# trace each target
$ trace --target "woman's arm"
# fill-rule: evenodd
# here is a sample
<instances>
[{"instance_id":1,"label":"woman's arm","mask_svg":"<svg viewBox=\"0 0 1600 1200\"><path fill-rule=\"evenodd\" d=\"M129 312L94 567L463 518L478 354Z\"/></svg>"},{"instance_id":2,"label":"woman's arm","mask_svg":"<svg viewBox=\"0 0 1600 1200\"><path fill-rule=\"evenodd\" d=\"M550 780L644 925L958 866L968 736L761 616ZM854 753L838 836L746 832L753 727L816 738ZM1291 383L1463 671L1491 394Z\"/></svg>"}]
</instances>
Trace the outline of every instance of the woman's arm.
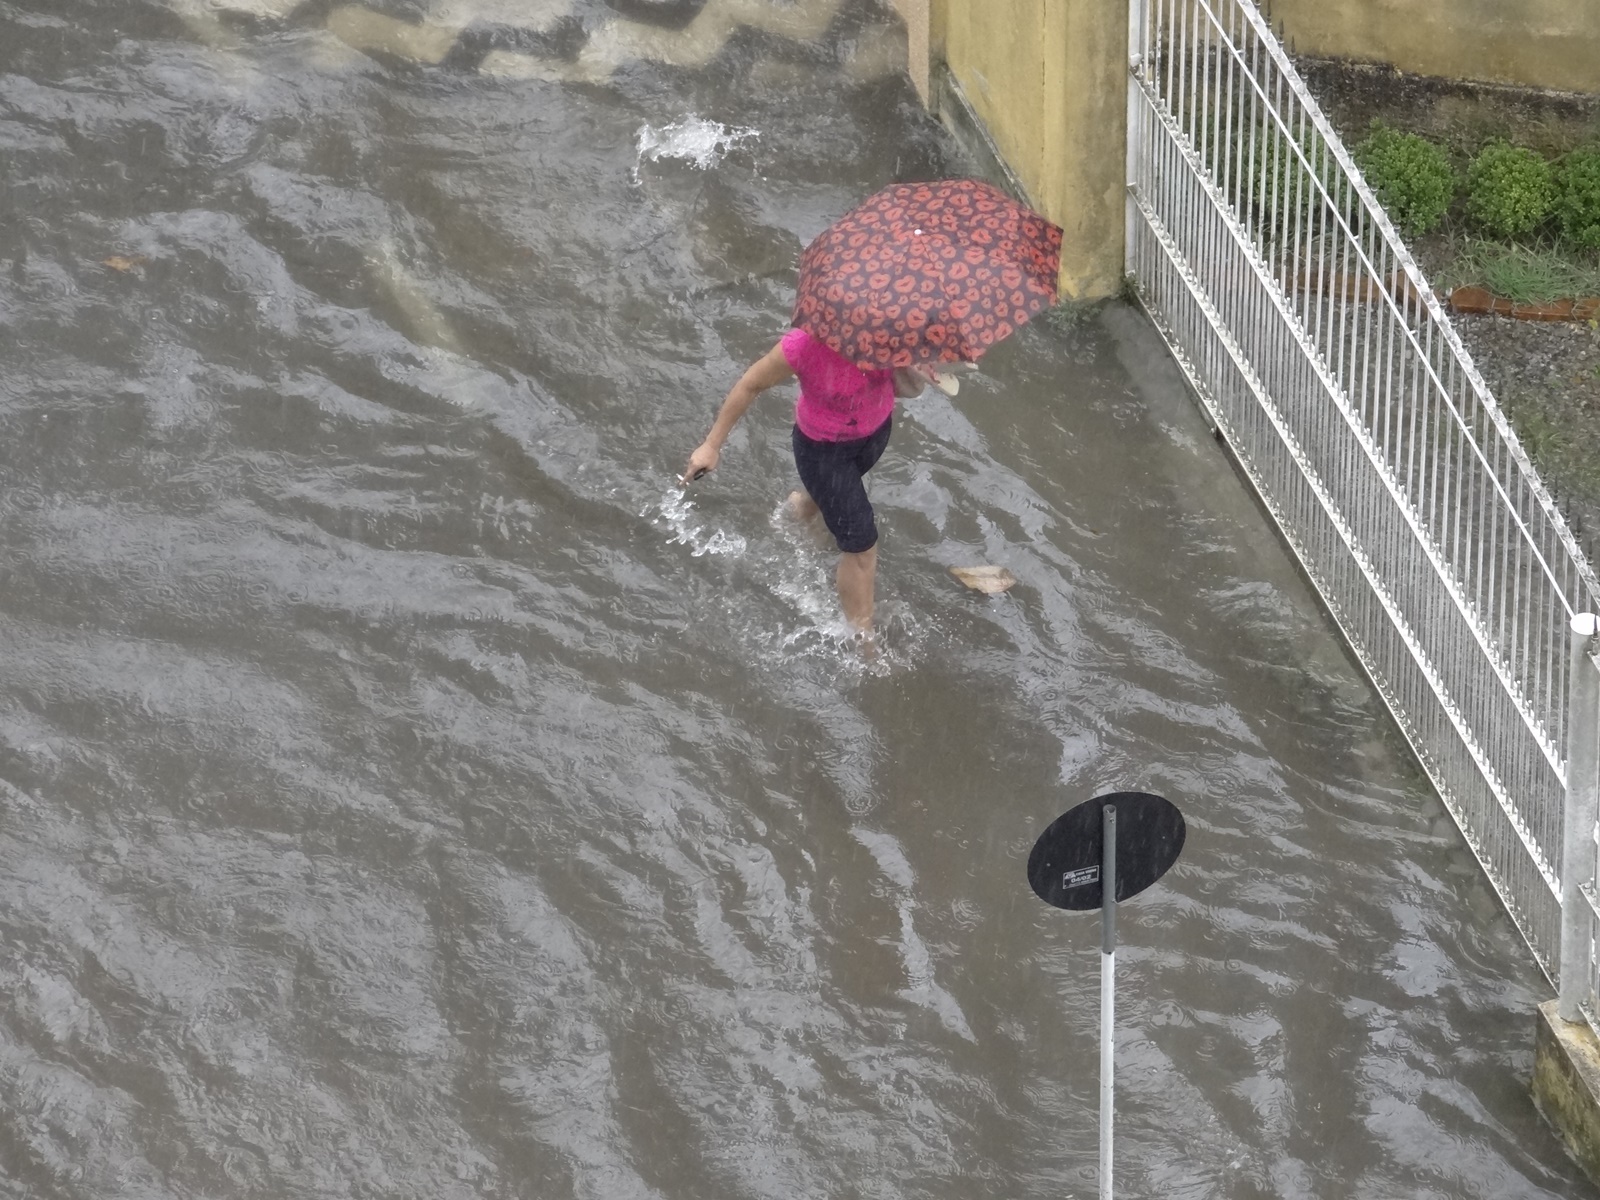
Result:
<instances>
[{"instance_id":1,"label":"woman's arm","mask_svg":"<svg viewBox=\"0 0 1600 1200\"><path fill-rule=\"evenodd\" d=\"M717 466L722 448L735 426L761 392L792 377L794 373L783 353L780 343L748 368L727 395L707 437L691 455L682 480L686 483L700 477Z\"/></svg>"}]
</instances>

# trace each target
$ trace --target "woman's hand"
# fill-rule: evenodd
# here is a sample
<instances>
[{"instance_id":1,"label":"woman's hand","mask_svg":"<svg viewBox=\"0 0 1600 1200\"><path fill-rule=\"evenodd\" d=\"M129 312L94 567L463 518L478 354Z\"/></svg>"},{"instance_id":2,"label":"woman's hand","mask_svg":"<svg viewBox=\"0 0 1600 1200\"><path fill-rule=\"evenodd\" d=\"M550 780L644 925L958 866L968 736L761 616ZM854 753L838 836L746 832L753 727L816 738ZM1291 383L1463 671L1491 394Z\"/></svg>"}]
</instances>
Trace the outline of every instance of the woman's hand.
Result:
<instances>
[{"instance_id":1,"label":"woman's hand","mask_svg":"<svg viewBox=\"0 0 1600 1200\"><path fill-rule=\"evenodd\" d=\"M759 394L767 388L792 377L794 373L783 354L781 342L748 368L726 397L706 439L692 454L680 483L685 486L717 467L720 451L735 426Z\"/></svg>"},{"instance_id":2,"label":"woman's hand","mask_svg":"<svg viewBox=\"0 0 1600 1200\"><path fill-rule=\"evenodd\" d=\"M715 469L720 459L720 449L708 441L703 443L692 453L680 482L685 485L700 478L708 472Z\"/></svg>"}]
</instances>

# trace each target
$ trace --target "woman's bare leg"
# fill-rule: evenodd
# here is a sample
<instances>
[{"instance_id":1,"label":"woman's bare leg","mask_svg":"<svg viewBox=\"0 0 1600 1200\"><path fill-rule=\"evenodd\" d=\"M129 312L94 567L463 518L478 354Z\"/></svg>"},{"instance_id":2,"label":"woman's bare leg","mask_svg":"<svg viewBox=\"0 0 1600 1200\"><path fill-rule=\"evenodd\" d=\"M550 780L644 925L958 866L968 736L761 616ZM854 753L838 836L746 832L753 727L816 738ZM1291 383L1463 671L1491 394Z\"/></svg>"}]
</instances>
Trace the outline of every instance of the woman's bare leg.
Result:
<instances>
[{"instance_id":1,"label":"woman's bare leg","mask_svg":"<svg viewBox=\"0 0 1600 1200\"><path fill-rule=\"evenodd\" d=\"M806 490L799 489L790 493L786 502L791 513L799 520L806 521L816 516L820 510L818 505Z\"/></svg>"},{"instance_id":2,"label":"woman's bare leg","mask_svg":"<svg viewBox=\"0 0 1600 1200\"><path fill-rule=\"evenodd\" d=\"M845 619L859 633L870 633L873 625L874 596L877 550L875 545L864 552L841 554L836 574L836 582Z\"/></svg>"}]
</instances>

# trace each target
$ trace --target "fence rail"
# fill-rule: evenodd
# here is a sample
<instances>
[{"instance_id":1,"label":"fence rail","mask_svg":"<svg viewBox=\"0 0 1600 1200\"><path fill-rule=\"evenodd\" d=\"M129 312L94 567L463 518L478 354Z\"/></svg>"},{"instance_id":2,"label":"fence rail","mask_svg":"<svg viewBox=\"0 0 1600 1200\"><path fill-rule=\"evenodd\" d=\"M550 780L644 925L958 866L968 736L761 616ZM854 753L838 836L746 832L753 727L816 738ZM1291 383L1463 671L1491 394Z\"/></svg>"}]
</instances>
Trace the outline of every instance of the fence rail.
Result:
<instances>
[{"instance_id":1,"label":"fence rail","mask_svg":"<svg viewBox=\"0 0 1600 1200\"><path fill-rule=\"evenodd\" d=\"M1206 408L1375 683L1547 974L1560 972L1564 808L1574 615L1597 610L1600 583L1417 267L1261 14L1248 0L1130 0L1127 266L1136 289ZM1593 929L1587 925L1587 1001L1594 1012ZM1595 876L1591 820L1588 881Z\"/></svg>"}]
</instances>

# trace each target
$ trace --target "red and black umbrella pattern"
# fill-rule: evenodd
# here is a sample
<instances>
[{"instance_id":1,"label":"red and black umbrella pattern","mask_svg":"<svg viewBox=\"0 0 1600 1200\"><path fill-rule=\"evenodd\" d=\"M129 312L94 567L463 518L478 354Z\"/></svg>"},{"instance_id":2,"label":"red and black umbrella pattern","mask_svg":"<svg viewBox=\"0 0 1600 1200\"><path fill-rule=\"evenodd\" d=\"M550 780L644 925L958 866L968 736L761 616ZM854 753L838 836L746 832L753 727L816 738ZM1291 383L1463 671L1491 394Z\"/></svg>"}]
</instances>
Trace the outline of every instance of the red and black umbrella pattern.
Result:
<instances>
[{"instance_id":1,"label":"red and black umbrella pattern","mask_svg":"<svg viewBox=\"0 0 1600 1200\"><path fill-rule=\"evenodd\" d=\"M793 322L865 370L972 360L1055 301L1062 230L986 182L962 179L890 186L849 211L803 251Z\"/></svg>"}]
</instances>

